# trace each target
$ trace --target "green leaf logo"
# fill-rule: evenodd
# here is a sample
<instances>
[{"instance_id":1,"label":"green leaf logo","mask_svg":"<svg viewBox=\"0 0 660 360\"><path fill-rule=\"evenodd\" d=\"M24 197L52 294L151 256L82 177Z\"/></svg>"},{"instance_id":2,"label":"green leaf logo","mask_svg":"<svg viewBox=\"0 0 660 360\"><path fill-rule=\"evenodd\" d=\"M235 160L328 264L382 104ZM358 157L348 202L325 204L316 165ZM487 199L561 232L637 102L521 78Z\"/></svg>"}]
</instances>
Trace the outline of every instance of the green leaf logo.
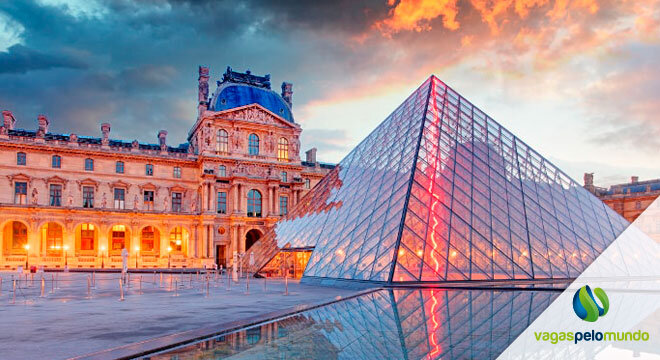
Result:
<instances>
[{"instance_id":1,"label":"green leaf logo","mask_svg":"<svg viewBox=\"0 0 660 360\"><path fill-rule=\"evenodd\" d=\"M592 291L588 285L586 285L577 290L573 298L573 308L577 316L586 321L595 322L600 317L605 315L609 309L609 300L605 292L600 288L596 288ZM595 300L594 293L602 305L602 308Z\"/></svg>"}]
</instances>

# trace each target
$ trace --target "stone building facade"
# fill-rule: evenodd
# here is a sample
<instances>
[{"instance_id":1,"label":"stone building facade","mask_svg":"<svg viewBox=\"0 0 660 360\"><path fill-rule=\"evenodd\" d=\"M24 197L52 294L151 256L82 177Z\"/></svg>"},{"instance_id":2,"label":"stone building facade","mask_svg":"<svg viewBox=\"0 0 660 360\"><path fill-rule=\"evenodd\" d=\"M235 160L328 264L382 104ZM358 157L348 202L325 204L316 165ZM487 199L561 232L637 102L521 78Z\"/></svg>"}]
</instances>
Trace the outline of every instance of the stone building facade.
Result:
<instances>
[{"instance_id":1,"label":"stone building facade","mask_svg":"<svg viewBox=\"0 0 660 360\"><path fill-rule=\"evenodd\" d=\"M639 181L638 176L631 176L631 182L613 185L608 188L600 187L595 186L593 182L593 173L585 173L584 178L584 187L595 195L611 208L631 223L645 210L650 206L660 194L660 179L655 179L643 181Z\"/></svg>"},{"instance_id":2,"label":"stone building facade","mask_svg":"<svg viewBox=\"0 0 660 360\"><path fill-rule=\"evenodd\" d=\"M209 68L199 67L198 117L188 136L188 142L174 147L167 144L167 131L158 131L156 144L111 139L111 124L101 124L101 137L88 137L75 134L55 134L49 131L50 119L40 114L36 130L16 129L16 119L10 111L4 110L0 131L0 269L37 265L54 268L116 268L121 266L121 249L129 250L129 266L144 268L231 266L233 253L242 254L334 166L316 162L316 149L310 149L304 162L299 157L301 126L294 121L292 113L292 84L283 83L281 96L270 89L270 77L234 72L228 67L214 94L209 96Z\"/></svg>"}]
</instances>

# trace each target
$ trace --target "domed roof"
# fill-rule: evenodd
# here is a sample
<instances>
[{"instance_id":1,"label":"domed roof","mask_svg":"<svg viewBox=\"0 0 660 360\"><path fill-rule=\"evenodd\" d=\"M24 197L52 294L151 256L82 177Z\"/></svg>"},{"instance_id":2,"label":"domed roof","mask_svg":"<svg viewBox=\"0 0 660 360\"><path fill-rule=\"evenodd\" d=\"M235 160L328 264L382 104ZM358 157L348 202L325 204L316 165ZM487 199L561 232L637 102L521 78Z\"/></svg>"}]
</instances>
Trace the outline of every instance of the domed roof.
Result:
<instances>
[{"instance_id":1,"label":"domed roof","mask_svg":"<svg viewBox=\"0 0 660 360\"><path fill-rule=\"evenodd\" d=\"M233 71L229 66L223 77L222 81L218 81L218 86L209 105L209 109L215 111L222 111L252 104L258 104L288 121L293 123L294 121L290 105L283 97L270 89L270 75L260 76L253 75L250 71L243 73Z\"/></svg>"},{"instance_id":2,"label":"domed roof","mask_svg":"<svg viewBox=\"0 0 660 360\"><path fill-rule=\"evenodd\" d=\"M244 84L230 83L223 83L218 87L210 108L214 111L221 111L252 104L257 103L275 114L291 122L294 122L293 116L290 107L280 95L269 89L256 87Z\"/></svg>"}]
</instances>

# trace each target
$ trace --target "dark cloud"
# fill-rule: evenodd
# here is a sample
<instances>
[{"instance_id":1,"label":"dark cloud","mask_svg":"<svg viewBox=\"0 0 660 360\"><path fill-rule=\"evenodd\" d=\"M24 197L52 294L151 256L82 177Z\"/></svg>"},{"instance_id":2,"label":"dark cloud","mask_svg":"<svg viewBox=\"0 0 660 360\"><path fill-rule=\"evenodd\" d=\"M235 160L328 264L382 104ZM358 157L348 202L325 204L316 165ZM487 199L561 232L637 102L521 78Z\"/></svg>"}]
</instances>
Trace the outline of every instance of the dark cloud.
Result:
<instances>
[{"instance_id":1,"label":"dark cloud","mask_svg":"<svg viewBox=\"0 0 660 360\"><path fill-rule=\"evenodd\" d=\"M84 69L88 66L78 59L69 56L54 54L49 54L28 48L20 44L16 44L8 48L6 52L0 52L0 74L5 73L25 73L34 70L46 70L56 68Z\"/></svg>"}]
</instances>

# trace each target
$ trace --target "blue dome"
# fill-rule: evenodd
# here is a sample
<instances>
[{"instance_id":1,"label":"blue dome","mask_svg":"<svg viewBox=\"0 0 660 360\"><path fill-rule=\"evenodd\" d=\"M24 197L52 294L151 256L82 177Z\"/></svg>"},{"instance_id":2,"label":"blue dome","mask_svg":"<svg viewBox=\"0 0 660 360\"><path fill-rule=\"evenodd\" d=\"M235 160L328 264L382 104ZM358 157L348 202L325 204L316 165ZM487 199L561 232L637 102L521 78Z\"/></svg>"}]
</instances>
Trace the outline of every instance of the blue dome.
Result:
<instances>
[{"instance_id":1,"label":"blue dome","mask_svg":"<svg viewBox=\"0 0 660 360\"><path fill-rule=\"evenodd\" d=\"M281 96L269 89L234 83L226 83L219 86L210 108L214 111L221 111L257 103L275 114L285 119L290 122L294 122L292 113L290 107Z\"/></svg>"}]
</instances>

